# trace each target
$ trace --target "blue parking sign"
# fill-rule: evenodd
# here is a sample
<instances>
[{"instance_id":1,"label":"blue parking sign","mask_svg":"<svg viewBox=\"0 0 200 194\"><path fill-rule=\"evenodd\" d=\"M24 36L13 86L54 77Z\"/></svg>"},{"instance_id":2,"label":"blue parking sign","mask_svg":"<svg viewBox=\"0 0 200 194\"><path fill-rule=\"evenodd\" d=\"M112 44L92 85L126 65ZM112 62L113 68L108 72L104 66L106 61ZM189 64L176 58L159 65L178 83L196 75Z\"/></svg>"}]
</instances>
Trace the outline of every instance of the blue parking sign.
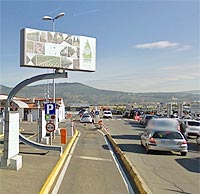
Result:
<instances>
[{"instance_id":1,"label":"blue parking sign","mask_svg":"<svg viewBox=\"0 0 200 194\"><path fill-rule=\"evenodd\" d=\"M99 115L99 111L95 111L95 115Z\"/></svg>"},{"instance_id":2,"label":"blue parking sign","mask_svg":"<svg viewBox=\"0 0 200 194\"><path fill-rule=\"evenodd\" d=\"M46 103L45 106L45 115L55 115L56 111L55 112L56 108L56 104L54 103Z\"/></svg>"}]
</instances>

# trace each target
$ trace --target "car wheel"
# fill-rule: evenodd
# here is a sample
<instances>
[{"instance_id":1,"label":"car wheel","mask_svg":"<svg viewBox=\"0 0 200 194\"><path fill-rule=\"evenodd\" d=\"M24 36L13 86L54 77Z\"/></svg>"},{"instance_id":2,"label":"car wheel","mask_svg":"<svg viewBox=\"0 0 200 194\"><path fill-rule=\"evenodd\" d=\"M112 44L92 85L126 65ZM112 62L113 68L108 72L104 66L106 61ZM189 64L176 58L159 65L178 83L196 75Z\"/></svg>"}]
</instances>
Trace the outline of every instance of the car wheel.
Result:
<instances>
[{"instance_id":1,"label":"car wheel","mask_svg":"<svg viewBox=\"0 0 200 194\"><path fill-rule=\"evenodd\" d=\"M181 152L181 156L186 156L187 154L187 152Z\"/></svg>"}]
</instances>

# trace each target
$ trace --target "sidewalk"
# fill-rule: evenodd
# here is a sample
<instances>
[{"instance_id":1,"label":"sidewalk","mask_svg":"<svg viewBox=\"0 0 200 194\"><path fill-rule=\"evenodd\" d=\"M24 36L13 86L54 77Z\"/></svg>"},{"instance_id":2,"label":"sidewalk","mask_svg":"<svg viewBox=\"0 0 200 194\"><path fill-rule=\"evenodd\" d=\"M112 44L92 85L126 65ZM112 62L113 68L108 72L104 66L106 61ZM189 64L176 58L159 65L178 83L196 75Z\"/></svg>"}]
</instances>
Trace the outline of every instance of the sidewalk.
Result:
<instances>
[{"instance_id":1,"label":"sidewalk","mask_svg":"<svg viewBox=\"0 0 200 194\"><path fill-rule=\"evenodd\" d=\"M23 162L22 167L19 171L10 170L6 169L0 169L0 194L35 194L39 193L43 185L49 176L56 165L60 158L60 152L41 150L37 149L24 144L20 144L20 155L22 155ZM24 132L29 135L33 135L37 130L37 123L32 123L24 122L19 125L24 128ZM62 145L64 151L67 146L61 144L61 139L60 135L54 138L52 145ZM59 128L66 128L66 122L64 122L59 124ZM34 136L32 137L35 142L36 137ZM1 150L4 144L0 144ZM69 142L69 138L67 142Z\"/></svg>"}]
</instances>

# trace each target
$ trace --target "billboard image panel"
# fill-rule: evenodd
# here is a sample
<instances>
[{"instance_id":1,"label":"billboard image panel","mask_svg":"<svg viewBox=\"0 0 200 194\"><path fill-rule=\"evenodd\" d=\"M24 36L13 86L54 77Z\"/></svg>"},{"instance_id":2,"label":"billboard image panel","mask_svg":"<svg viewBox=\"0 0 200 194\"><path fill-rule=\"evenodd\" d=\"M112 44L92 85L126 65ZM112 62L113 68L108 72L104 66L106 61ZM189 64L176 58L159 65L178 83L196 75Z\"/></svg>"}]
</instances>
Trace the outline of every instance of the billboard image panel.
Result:
<instances>
[{"instance_id":1,"label":"billboard image panel","mask_svg":"<svg viewBox=\"0 0 200 194\"><path fill-rule=\"evenodd\" d=\"M20 61L20 66L23 67L49 68L56 69L63 69L77 71L96 71L96 39L94 38L83 36L79 36L73 35L57 32L46 31L42 31L34 29L25 28L21 30Z\"/></svg>"}]
</instances>

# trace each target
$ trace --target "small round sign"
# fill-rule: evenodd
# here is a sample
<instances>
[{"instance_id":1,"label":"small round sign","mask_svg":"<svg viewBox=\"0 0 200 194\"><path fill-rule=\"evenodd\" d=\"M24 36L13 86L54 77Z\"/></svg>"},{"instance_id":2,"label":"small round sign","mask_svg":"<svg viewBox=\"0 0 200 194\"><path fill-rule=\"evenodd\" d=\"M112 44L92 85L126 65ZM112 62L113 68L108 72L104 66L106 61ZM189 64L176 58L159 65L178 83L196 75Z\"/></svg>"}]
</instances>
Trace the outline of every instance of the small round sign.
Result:
<instances>
[{"instance_id":1,"label":"small round sign","mask_svg":"<svg viewBox=\"0 0 200 194\"><path fill-rule=\"evenodd\" d=\"M55 126L54 123L50 123L52 122L46 124L46 130L49 132L53 132L55 130Z\"/></svg>"},{"instance_id":2,"label":"small round sign","mask_svg":"<svg viewBox=\"0 0 200 194\"><path fill-rule=\"evenodd\" d=\"M99 115L99 111L95 111L95 115Z\"/></svg>"}]
</instances>

